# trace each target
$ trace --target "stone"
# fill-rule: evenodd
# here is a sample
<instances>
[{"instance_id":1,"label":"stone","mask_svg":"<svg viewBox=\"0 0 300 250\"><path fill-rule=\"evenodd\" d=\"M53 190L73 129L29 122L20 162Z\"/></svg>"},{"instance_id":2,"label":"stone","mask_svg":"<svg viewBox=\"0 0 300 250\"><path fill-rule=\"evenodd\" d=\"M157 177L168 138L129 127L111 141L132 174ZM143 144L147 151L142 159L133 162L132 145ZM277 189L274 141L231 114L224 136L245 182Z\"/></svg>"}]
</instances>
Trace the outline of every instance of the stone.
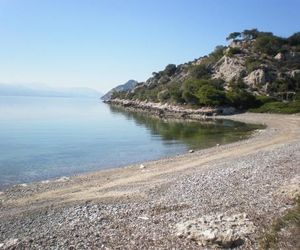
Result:
<instances>
[{"instance_id":1,"label":"stone","mask_svg":"<svg viewBox=\"0 0 300 250\"><path fill-rule=\"evenodd\" d=\"M285 60L285 56L284 53L280 52L277 54L276 55L274 58L277 60L281 61Z\"/></svg>"},{"instance_id":2,"label":"stone","mask_svg":"<svg viewBox=\"0 0 300 250\"><path fill-rule=\"evenodd\" d=\"M55 181L57 182L64 182L69 180L71 178L69 177L64 176L60 177L60 178Z\"/></svg>"},{"instance_id":3,"label":"stone","mask_svg":"<svg viewBox=\"0 0 300 250\"><path fill-rule=\"evenodd\" d=\"M19 240L18 239L14 239L12 238L8 240L3 244L2 242L3 246L3 248L7 248L11 249L10 248L14 249L14 248L17 244Z\"/></svg>"},{"instance_id":4,"label":"stone","mask_svg":"<svg viewBox=\"0 0 300 250\"><path fill-rule=\"evenodd\" d=\"M205 247L209 246L218 247L223 247L228 248L237 247L244 244L247 236L255 231L255 227L253 223L248 219L246 214L237 214L229 216L226 216L222 214L217 214L210 216L204 216L196 219L183 222L177 224L175 229L177 237L184 237L191 240L196 241L200 245Z\"/></svg>"},{"instance_id":5,"label":"stone","mask_svg":"<svg viewBox=\"0 0 300 250\"><path fill-rule=\"evenodd\" d=\"M194 150L190 149L192 150L189 150L189 153L194 153Z\"/></svg>"},{"instance_id":6,"label":"stone","mask_svg":"<svg viewBox=\"0 0 300 250\"><path fill-rule=\"evenodd\" d=\"M263 69L259 69L252 71L249 75L244 78L244 82L249 86L253 87L266 84L266 75Z\"/></svg>"},{"instance_id":7,"label":"stone","mask_svg":"<svg viewBox=\"0 0 300 250\"><path fill-rule=\"evenodd\" d=\"M140 166L140 169L145 169L146 168L142 163Z\"/></svg>"},{"instance_id":8,"label":"stone","mask_svg":"<svg viewBox=\"0 0 300 250\"><path fill-rule=\"evenodd\" d=\"M244 72L245 72L244 59L239 57L233 57L223 56L216 64L214 67L213 72L214 70L213 78L218 79L216 78L221 78L225 80L225 82L229 82L234 79L237 79L243 76Z\"/></svg>"}]
</instances>

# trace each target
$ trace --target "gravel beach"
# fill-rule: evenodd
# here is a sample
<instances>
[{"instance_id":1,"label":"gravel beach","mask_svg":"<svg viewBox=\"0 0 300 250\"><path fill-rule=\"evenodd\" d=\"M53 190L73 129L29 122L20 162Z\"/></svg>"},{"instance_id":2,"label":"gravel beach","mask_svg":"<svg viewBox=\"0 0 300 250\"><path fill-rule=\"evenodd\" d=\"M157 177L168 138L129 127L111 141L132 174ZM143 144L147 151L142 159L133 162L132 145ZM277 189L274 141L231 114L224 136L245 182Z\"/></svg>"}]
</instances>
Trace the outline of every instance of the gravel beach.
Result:
<instances>
[{"instance_id":1,"label":"gravel beach","mask_svg":"<svg viewBox=\"0 0 300 250\"><path fill-rule=\"evenodd\" d=\"M300 185L300 115L255 114L246 113L225 117L229 119L252 123L266 124L266 129L255 131L252 137L246 140L197 151L164 159L131 166L49 181L14 186L0 192L0 249L213 249L219 247L236 247L242 249L257 249L259 237L272 220L293 206L293 199L299 191Z\"/></svg>"}]
</instances>

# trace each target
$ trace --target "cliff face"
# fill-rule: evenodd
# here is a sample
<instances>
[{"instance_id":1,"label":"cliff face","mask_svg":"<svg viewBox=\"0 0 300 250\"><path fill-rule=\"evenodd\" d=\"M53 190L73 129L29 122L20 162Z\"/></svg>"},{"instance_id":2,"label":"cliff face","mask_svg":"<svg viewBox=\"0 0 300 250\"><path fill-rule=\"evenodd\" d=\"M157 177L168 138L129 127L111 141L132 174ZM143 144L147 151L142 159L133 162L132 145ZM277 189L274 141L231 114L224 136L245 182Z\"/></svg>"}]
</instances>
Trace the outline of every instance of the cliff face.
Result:
<instances>
[{"instance_id":1,"label":"cliff face","mask_svg":"<svg viewBox=\"0 0 300 250\"><path fill-rule=\"evenodd\" d=\"M243 99L244 95L263 96L269 96L279 99L283 93L292 93L288 98L293 98L300 86L300 33L296 33L292 36L288 38L283 38L275 36L271 33L267 32L260 32L255 29L239 33L241 39L233 38L228 46L218 46L211 54L197 59L193 61L178 65L170 64L163 70L158 72L154 72L152 76L144 82L138 83L134 88L127 91L121 91L112 97L113 98L136 100L155 102L199 105L202 106L216 106L230 104L235 105L239 105L237 99Z\"/></svg>"}]
</instances>

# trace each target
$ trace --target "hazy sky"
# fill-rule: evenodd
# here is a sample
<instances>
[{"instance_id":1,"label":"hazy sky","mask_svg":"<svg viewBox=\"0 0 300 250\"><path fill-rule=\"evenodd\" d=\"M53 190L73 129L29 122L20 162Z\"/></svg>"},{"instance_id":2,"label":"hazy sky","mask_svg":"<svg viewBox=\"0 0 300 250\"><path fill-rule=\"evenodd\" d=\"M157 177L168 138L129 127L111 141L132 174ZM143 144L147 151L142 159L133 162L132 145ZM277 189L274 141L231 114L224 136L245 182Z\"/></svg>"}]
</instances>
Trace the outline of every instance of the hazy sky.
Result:
<instances>
[{"instance_id":1,"label":"hazy sky","mask_svg":"<svg viewBox=\"0 0 300 250\"><path fill-rule=\"evenodd\" d=\"M228 33L256 27L260 30L271 31L278 35L288 36L295 32L300 30L300 20L299 16L300 0L174 0L0 0L0 83L39 83L54 86L77 86L90 87L100 90L105 91L118 84L123 83L130 79L142 81L149 77L153 71L162 70L168 62L177 64L192 60L209 52L217 45L226 43L225 38Z\"/></svg>"}]
</instances>

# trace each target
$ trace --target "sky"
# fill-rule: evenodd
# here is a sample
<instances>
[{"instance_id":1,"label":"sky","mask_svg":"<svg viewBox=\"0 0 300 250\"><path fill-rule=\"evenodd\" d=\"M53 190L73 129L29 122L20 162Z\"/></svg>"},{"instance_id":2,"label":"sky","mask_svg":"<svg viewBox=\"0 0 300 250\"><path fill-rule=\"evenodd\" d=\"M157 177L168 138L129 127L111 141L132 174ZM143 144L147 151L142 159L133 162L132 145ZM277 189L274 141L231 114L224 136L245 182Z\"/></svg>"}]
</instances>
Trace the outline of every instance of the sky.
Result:
<instances>
[{"instance_id":1,"label":"sky","mask_svg":"<svg viewBox=\"0 0 300 250\"><path fill-rule=\"evenodd\" d=\"M96 89L104 92L117 85L132 79L143 81L150 77L152 72L161 70L169 63L179 64L190 61L209 53L218 45L226 43L225 36L234 31L241 31L245 29L256 28L263 31L271 31L277 35L286 37L300 30L300 20L299 16L300 0L138 0L0 0L0 83L13 84L31 84L46 85L56 87L87 87Z\"/></svg>"}]
</instances>

